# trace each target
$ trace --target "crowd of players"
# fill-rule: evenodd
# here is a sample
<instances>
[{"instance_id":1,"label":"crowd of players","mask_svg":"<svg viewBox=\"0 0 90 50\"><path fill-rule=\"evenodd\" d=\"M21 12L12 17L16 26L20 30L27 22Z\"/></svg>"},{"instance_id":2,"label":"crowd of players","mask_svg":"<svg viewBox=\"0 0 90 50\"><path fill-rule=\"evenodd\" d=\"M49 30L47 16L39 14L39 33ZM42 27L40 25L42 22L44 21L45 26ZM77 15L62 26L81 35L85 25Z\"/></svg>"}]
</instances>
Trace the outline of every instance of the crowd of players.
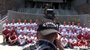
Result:
<instances>
[{"instance_id":1,"label":"crowd of players","mask_svg":"<svg viewBox=\"0 0 90 50\"><path fill-rule=\"evenodd\" d=\"M74 22L72 22L72 25L69 21L67 26L65 21L64 24L59 26L59 31L62 36L61 41L63 46L67 48L68 47L73 48L75 46L88 46L88 43L90 43L90 36L89 38L90 34L90 28L85 27L81 27L79 22L76 26Z\"/></svg>"},{"instance_id":2,"label":"crowd of players","mask_svg":"<svg viewBox=\"0 0 90 50\"><path fill-rule=\"evenodd\" d=\"M23 24L22 22L21 24L21 22L20 18L16 24L13 19L12 23L8 23L8 21L7 19L5 24L3 24L3 31L2 32L4 37L4 41L8 43L10 45L17 44L21 46L22 45L24 45L28 43L34 43L36 39L36 34L37 30L36 32L38 26L37 25L36 23L32 23L32 20L30 20L30 23L27 23L25 19Z\"/></svg>"},{"instance_id":3,"label":"crowd of players","mask_svg":"<svg viewBox=\"0 0 90 50\"><path fill-rule=\"evenodd\" d=\"M37 41L36 35L37 31L36 31L38 27L38 24L36 22L32 22L32 21L31 19L29 23L27 23L27 20L24 20L23 24L20 19L19 19L17 23L15 23L15 20L12 20L12 23L9 23L7 19L5 24L3 24L3 29L2 33L4 37L4 42L6 42L10 45L16 44L21 46L29 43L35 43L36 39ZM89 42L90 44L90 36L89 38L90 32L90 28L85 27L81 27L79 22L76 26L74 22L70 23L72 22L68 22L68 23L67 25L65 21L62 26L60 23L59 27L59 31L62 37L61 40L62 44L65 48L70 47L74 48L72 47L77 46L87 46L88 44Z\"/></svg>"}]
</instances>

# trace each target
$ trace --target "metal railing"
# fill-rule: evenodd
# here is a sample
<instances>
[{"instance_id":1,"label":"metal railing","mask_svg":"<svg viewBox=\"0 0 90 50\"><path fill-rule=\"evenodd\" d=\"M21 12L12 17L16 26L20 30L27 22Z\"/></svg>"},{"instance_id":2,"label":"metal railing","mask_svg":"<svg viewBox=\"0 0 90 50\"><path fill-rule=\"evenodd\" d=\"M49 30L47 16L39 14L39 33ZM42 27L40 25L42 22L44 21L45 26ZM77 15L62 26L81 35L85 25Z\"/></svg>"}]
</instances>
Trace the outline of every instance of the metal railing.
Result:
<instances>
[{"instance_id":1,"label":"metal railing","mask_svg":"<svg viewBox=\"0 0 90 50\"><path fill-rule=\"evenodd\" d=\"M3 27L2 29L4 22L5 24L5 20L9 17L8 16L4 17L4 18L0 20L0 35L1 33L3 29Z\"/></svg>"}]
</instances>

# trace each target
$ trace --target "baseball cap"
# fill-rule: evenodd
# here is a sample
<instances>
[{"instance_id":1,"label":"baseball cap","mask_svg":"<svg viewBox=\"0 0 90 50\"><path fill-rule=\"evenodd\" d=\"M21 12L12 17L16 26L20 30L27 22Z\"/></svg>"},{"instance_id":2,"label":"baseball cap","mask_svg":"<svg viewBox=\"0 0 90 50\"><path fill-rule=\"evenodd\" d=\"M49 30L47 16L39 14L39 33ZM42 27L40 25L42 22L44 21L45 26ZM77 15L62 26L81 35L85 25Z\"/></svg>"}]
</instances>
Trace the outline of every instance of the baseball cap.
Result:
<instances>
[{"instance_id":1,"label":"baseball cap","mask_svg":"<svg viewBox=\"0 0 90 50\"><path fill-rule=\"evenodd\" d=\"M52 22L45 22L47 23L40 24L37 30L38 31L43 35L48 35L54 33L60 33L58 31L58 27Z\"/></svg>"}]
</instances>

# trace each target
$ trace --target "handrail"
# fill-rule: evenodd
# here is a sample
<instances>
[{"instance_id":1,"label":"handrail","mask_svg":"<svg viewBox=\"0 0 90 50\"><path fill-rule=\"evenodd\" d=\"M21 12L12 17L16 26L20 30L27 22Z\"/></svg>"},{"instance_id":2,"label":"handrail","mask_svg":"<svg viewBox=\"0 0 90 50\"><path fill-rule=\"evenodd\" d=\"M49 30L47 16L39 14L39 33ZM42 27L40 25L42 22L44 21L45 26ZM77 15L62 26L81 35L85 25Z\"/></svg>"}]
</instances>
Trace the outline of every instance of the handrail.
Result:
<instances>
[{"instance_id":1,"label":"handrail","mask_svg":"<svg viewBox=\"0 0 90 50\"><path fill-rule=\"evenodd\" d=\"M0 20L0 35L1 33L3 28L2 27L5 22L5 20L6 20L8 16L4 17L4 18Z\"/></svg>"},{"instance_id":2,"label":"handrail","mask_svg":"<svg viewBox=\"0 0 90 50\"><path fill-rule=\"evenodd\" d=\"M3 22L2 20L0 24L2 24L6 21L4 19Z\"/></svg>"},{"instance_id":3,"label":"handrail","mask_svg":"<svg viewBox=\"0 0 90 50\"><path fill-rule=\"evenodd\" d=\"M5 21L3 20L7 19L8 16L4 17L4 18L0 20L0 22Z\"/></svg>"},{"instance_id":4,"label":"handrail","mask_svg":"<svg viewBox=\"0 0 90 50\"><path fill-rule=\"evenodd\" d=\"M9 16L7 16L3 18L2 21L8 17Z\"/></svg>"}]
</instances>

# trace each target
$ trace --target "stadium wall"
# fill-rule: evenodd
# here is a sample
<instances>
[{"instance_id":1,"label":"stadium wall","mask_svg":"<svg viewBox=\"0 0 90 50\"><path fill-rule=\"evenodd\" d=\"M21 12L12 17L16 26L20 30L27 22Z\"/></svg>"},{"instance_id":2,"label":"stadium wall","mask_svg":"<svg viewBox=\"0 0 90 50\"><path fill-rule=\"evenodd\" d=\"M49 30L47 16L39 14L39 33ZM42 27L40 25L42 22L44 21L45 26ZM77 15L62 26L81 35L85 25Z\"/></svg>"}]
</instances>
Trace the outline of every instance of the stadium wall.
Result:
<instances>
[{"instance_id":1,"label":"stadium wall","mask_svg":"<svg viewBox=\"0 0 90 50\"><path fill-rule=\"evenodd\" d=\"M11 21L13 20L11 19L15 19L17 21L19 19L21 19L23 22L25 19L29 21L30 19L34 20L38 19L40 24L42 22L52 21L48 19L45 19L43 16L45 15L41 14L35 14L37 15L29 13L18 12L10 10L8 10L7 17L8 15L8 20ZM55 21L61 23L63 23L63 21L69 22L68 21L74 22L73 21L77 23L78 22L80 22L82 25L85 24L89 26L90 26L90 15L88 14L84 15L64 15L56 16Z\"/></svg>"}]
</instances>

